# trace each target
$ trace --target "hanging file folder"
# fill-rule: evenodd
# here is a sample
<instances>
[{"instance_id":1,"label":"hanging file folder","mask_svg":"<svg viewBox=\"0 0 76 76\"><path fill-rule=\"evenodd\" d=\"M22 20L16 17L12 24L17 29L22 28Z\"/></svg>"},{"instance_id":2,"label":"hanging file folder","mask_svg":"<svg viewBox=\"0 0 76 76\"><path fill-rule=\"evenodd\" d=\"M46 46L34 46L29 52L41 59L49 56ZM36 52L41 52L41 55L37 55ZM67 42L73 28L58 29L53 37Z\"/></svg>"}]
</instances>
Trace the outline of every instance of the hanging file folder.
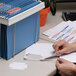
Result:
<instances>
[{"instance_id":1,"label":"hanging file folder","mask_svg":"<svg viewBox=\"0 0 76 76\"><path fill-rule=\"evenodd\" d=\"M35 42L38 41L39 37L40 25L40 11L43 7L44 9L44 4L43 2L39 2L34 0L11 0L13 1L7 0L0 0L0 3L2 3L13 6L13 7L17 7L22 8L17 12L12 14L8 14L0 13L0 19L1 33L0 31L1 35L1 39L0 48L1 46L0 52L0 56L5 59L9 59L20 52L24 49L31 45Z\"/></svg>"}]
</instances>

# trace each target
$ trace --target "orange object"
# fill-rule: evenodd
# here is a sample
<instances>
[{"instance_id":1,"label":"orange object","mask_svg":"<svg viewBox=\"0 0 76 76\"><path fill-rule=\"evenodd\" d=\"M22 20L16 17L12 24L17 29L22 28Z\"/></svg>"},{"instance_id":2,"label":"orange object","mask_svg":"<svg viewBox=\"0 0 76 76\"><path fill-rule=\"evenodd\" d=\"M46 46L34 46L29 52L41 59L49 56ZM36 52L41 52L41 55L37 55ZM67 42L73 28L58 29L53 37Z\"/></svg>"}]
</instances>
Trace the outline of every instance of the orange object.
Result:
<instances>
[{"instance_id":1,"label":"orange object","mask_svg":"<svg viewBox=\"0 0 76 76\"><path fill-rule=\"evenodd\" d=\"M15 13L21 9L20 7L16 7L8 11L9 14L11 14Z\"/></svg>"},{"instance_id":2,"label":"orange object","mask_svg":"<svg viewBox=\"0 0 76 76\"><path fill-rule=\"evenodd\" d=\"M43 9L40 11L40 25L41 27L45 25L48 13L49 13L50 9L50 7Z\"/></svg>"}]
</instances>

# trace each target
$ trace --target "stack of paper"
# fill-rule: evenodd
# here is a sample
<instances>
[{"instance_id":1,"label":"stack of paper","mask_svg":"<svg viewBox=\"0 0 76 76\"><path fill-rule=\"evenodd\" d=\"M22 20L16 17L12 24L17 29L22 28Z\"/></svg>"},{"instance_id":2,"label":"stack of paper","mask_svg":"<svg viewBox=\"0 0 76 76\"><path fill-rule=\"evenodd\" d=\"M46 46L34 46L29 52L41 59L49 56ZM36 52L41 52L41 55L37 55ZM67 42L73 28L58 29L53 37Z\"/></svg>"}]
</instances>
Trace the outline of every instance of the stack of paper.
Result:
<instances>
[{"instance_id":1,"label":"stack of paper","mask_svg":"<svg viewBox=\"0 0 76 76\"><path fill-rule=\"evenodd\" d=\"M28 54L39 55L42 57L40 60L43 60L49 57L57 56L56 55L55 51L52 47L52 44L48 43L36 43L32 45L25 50L25 55L24 56L26 59Z\"/></svg>"},{"instance_id":2,"label":"stack of paper","mask_svg":"<svg viewBox=\"0 0 76 76\"><path fill-rule=\"evenodd\" d=\"M29 54L34 55L39 55L43 58L40 58L40 60L44 60L50 57L50 58L55 56L59 56L57 55L56 55L55 51L52 46L54 44L48 43L36 43L32 45L25 50L24 58L27 59L28 59L28 56ZM76 62L76 53L71 53L71 54L60 56L60 57L72 62ZM32 60L33 60L33 59L32 58Z\"/></svg>"},{"instance_id":3,"label":"stack of paper","mask_svg":"<svg viewBox=\"0 0 76 76\"><path fill-rule=\"evenodd\" d=\"M76 21L72 22L70 21L66 21L68 22L62 22L54 27L42 33L45 35L50 39L55 41L62 40L62 39L68 41L70 43L71 43L75 41L76 41Z\"/></svg>"}]
</instances>

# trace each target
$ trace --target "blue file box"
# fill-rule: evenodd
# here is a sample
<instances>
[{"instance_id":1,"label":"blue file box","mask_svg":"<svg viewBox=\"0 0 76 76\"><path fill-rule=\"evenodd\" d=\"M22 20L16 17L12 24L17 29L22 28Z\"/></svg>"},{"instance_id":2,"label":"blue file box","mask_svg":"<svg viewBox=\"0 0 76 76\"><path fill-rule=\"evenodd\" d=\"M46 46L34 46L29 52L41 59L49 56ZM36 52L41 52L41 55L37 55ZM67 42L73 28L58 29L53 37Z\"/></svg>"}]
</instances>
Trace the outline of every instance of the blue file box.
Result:
<instances>
[{"instance_id":1,"label":"blue file box","mask_svg":"<svg viewBox=\"0 0 76 76\"><path fill-rule=\"evenodd\" d=\"M20 52L24 49L33 44L34 43L39 40L40 24L40 11L43 7L44 9L44 3L35 1L36 0L11 0L13 1L7 0L1 0L1 2L8 4L18 6L16 7L21 7L21 10L18 12L12 15L8 15L0 14L0 23L1 27L0 34L0 42L1 40L0 47L0 56L5 59L9 59Z\"/></svg>"}]
</instances>

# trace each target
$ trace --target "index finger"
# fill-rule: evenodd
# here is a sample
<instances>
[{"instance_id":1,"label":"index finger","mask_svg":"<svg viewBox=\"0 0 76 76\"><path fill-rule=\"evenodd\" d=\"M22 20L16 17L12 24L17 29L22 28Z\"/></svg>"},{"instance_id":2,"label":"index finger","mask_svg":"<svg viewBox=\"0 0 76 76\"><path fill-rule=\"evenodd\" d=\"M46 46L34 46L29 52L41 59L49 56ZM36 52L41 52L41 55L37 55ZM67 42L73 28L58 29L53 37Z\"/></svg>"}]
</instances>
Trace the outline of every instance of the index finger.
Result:
<instances>
[{"instance_id":1,"label":"index finger","mask_svg":"<svg viewBox=\"0 0 76 76\"><path fill-rule=\"evenodd\" d=\"M56 67L59 71L60 67L60 63L57 59L56 63Z\"/></svg>"},{"instance_id":2,"label":"index finger","mask_svg":"<svg viewBox=\"0 0 76 76\"><path fill-rule=\"evenodd\" d=\"M59 40L58 42L54 43L54 45L53 46L56 51L60 50L60 46L61 48L64 42L63 40Z\"/></svg>"}]
</instances>

